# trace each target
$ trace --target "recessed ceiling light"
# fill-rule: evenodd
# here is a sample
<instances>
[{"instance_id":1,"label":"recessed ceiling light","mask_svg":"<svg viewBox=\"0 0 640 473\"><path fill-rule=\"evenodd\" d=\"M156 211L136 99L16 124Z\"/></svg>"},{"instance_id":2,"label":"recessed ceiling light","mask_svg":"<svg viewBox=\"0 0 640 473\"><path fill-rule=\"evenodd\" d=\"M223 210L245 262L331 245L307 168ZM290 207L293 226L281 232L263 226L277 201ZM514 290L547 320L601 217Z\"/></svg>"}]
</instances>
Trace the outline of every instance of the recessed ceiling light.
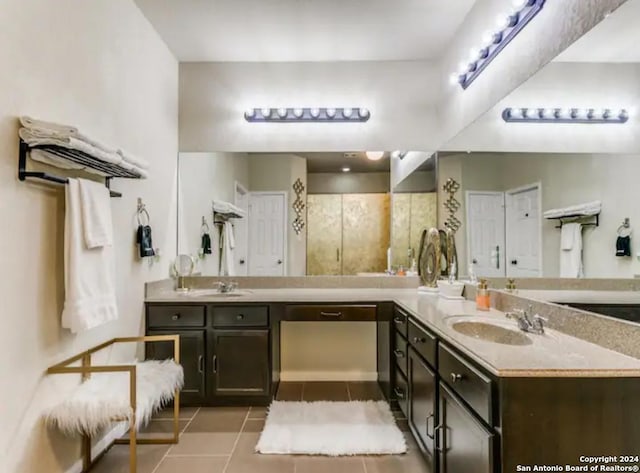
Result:
<instances>
[{"instance_id":1,"label":"recessed ceiling light","mask_svg":"<svg viewBox=\"0 0 640 473\"><path fill-rule=\"evenodd\" d=\"M382 159L384 155L384 151L366 151L365 153L367 158L370 160L375 161Z\"/></svg>"},{"instance_id":2,"label":"recessed ceiling light","mask_svg":"<svg viewBox=\"0 0 640 473\"><path fill-rule=\"evenodd\" d=\"M342 170L342 172L350 172L351 169L348 167L343 167Z\"/></svg>"}]
</instances>

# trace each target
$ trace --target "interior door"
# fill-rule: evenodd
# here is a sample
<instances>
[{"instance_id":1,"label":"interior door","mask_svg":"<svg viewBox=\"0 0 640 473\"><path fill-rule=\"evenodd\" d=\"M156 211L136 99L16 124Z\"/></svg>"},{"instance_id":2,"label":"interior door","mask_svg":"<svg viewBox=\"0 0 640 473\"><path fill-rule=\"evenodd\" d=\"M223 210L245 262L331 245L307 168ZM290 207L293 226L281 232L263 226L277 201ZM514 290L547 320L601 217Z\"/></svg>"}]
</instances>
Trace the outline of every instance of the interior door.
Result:
<instances>
[{"instance_id":1,"label":"interior door","mask_svg":"<svg viewBox=\"0 0 640 473\"><path fill-rule=\"evenodd\" d=\"M307 275L342 275L342 194L308 194L307 199Z\"/></svg>"},{"instance_id":2,"label":"interior door","mask_svg":"<svg viewBox=\"0 0 640 473\"><path fill-rule=\"evenodd\" d=\"M506 224L507 244L507 277L541 277L540 258L541 247L540 236L541 226L539 202L540 191L539 186L535 185L524 189L506 192Z\"/></svg>"},{"instance_id":3,"label":"interior door","mask_svg":"<svg viewBox=\"0 0 640 473\"><path fill-rule=\"evenodd\" d=\"M410 414L409 423L419 439L420 443L426 454L426 459L429 464L429 470L434 471L435 434L434 433L437 420L436 400L438 387L435 373L421 357L411 347L409 354Z\"/></svg>"},{"instance_id":4,"label":"interior door","mask_svg":"<svg viewBox=\"0 0 640 473\"><path fill-rule=\"evenodd\" d=\"M237 276L248 276L248 263L249 242L248 238L249 204L249 193L244 189L240 187L236 183L235 196L235 205L245 212L246 218L238 219L234 221L235 238L234 259L234 265Z\"/></svg>"},{"instance_id":5,"label":"interior door","mask_svg":"<svg viewBox=\"0 0 640 473\"><path fill-rule=\"evenodd\" d=\"M494 436L456 397L446 386L440 383L439 425L438 429L440 437L437 441L439 445L440 458L438 472L443 473L494 473L493 456L493 440Z\"/></svg>"},{"instance_id":6,"label":"interior door","mask_svg":"<svg viewBox=\"0 0 640 473\"><path fill-rule=\"evenodd\" d=\"M265 193L250 193L249 201L249 276L282 276L286 275L285 255L286 249L285 241L286 201L284 193Z\"/></svg>"},{"instance_id":7,"label":"interior door","mask_svg":"<svg viewBox=\"0 0 640 473\"><path fill-rule=\"evenodd\" d=\"M484 277L505 277L505 226L504 193L500 192L489 192L467 191L466 196L467 220L468 262L473 265L475 274Z\"/></svg>"}]
</instances>

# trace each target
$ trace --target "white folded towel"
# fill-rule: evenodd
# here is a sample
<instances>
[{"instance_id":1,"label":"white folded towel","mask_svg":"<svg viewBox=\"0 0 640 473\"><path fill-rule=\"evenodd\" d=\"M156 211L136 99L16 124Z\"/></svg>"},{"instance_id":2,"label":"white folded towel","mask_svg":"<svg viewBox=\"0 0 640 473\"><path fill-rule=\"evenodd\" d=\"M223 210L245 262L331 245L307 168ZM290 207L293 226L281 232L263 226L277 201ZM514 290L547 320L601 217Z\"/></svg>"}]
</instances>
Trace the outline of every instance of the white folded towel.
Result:
<instances>
[{"instance_id":1,"label":"white folded towel","mask_svg":"<svg viewBox=\"0 0 640 473\"><path fill-rule=\"evenodd\" d=\"M228 214L234 214L240 217L244 217L245 214L243 210L231 203L223 201L219 201L213 200L213 211L217 213Z\"/></svg>"},{"instance_id":2,"label":"white folded towel","mask_svg":"<svg viewBox=\"0 0 640 473\"><path fill-rule=\"evenodd\" d=\"M123 159L125 161L139 168L143 169L148 170L150 166L147 161L139 157L121 149L118 149L117 152Z\"/></svg>"},{"instance_id":3,"label":"white folded towel","mask_svg":"<svg viewBox=\"0 0 640 473\"><path fill-rule=\"evenodd\" d=\"M561 239L571 240L571 244L569 249L565 249L561 248L560 253L560 277L565 278L580 278L584 277L584 273L582 257L583 244L582 243L582 225L578 223L568 223L562 225L562 232Z\"/></svg>"},{"instance_id":4,"label":"white folded towel","mask_svg":"<svg viewBox=\"0 0 640 473\"><path fill-rule=\"evenodd\" d=\"M601 201L594 201L588 203L580 204L562 208L552 209L545 211L543 215L545 219L557 218L570 215L585 216L590 216L600 214L602 205Z\"/></svg>"},{"instance_id":5,"label":"white folded towel","mask_svg":"<svg viewBox=\"0 0 640 473\"><path fill-rule=\"evenodd\" d=\"M73 126L40 120L27 116L20 116L20 122L23 127L30 128L36 128L48 130L60 134L64 136L70 136L78 133L78 129Z\"/></svg>"},{"instance_id":6,"label":"white folded towel","mask_svg":"<svg viewBox=\"0 0 640 473\"><path fill-rule=\"evenodd\" d=\"M234 262L235 260L234 256L235 240L233 225L230 221L224 222L223 233L223 246L222 250L223 266L223 275L230 276L235 276L235 266Z\"/></svg>"},{"instance_id":7,"label":"white folded towel","mask_svg":"<svg viewBox=\"0 0 640 473\"><path fill-rule=\"evenodd\" d=\"M68 149L81 151L93 157L106 163L119 165L122 161L122 157L116 153L108 153L88 143L73 136L64 136L53 133L43 133L42 129L24 128L19 129L19 135L28 145L35 146L51 145L63 147Z\"/></svg>"},{"instance_id":8,"label":"white folded towel","mask_svg":"<svg viewBox=\"0 0 640 473\"><path fill-rule=\"evenodd\" d=\"M120 167L133 172L140 176L141 178L146 179L148 176L148 171L128 162L123 160L119 164Z\"/></svg>"},{"instance_id":9,"label":"white folded towel","mask_svg":"<svg viewBox=\"0 0 640 473\"><path fill-rule=\"evenodd\" d=\"M80 187L77 179L70 178L66 190L65 233L64 258L65 280L65 300L62 318L62 326L76 333L93 328L110 321L118 318L114 274L114 255L112 246L106 246L88 249L84 240L82 205Z\"/></svg>"},{"instance_id":10,"label":"white folded towel","mask_svg":"<svg viewBox=\"0 0 640 473\"><path fill-rule=\"evenodd\" d=\"M78 179L79 183L81 202L84 239L87 249L113 245L113 229L111 207L110 193L104 184L89 180L83 179Z\"/></svg>"}]
</instances>

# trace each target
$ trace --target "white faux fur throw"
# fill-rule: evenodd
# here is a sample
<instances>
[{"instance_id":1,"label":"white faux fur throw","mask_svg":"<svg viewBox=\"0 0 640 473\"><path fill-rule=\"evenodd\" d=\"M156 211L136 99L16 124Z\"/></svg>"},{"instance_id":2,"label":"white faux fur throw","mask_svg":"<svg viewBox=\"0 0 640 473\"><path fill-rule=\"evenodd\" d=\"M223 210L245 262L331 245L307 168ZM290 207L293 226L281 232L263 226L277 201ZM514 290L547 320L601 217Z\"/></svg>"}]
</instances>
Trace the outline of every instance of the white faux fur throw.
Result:
<instances>
[{"instance_id":1,"label":"white faux fur throw","mask_svg":"<svg viewBox=\"0 0 640 473\"><path fill-rule=\"evenodd\" d=\"M396 424L388 404L383 401L321 402L290 402L274 401L270 406L265 425L256 448L257 453L268 454L299 454L337 456L372 454L401 454L407 451L406 440Z\"/></svg>"},{"instance_id":2,"label":"white faux fur throw","mask_svg":"<svg viewBox=\"0 0 640 473\"><path fill-rule=\"evenodd\" d=\"M116 373L93 373L90 379L80 384L70 396L50 410L46 415L48 425L56 427L68 435L83 433L92 435L114 422L115 417L130 419L133 413L130 406L129 391L129 372L118 372ZM183 388L183 367L171 360L160 361L150 360L136 363L137 394L136 399L136 424L137 430L147 423L155 412L173 399L175 390Z\"/></svg>"}]
</instances>

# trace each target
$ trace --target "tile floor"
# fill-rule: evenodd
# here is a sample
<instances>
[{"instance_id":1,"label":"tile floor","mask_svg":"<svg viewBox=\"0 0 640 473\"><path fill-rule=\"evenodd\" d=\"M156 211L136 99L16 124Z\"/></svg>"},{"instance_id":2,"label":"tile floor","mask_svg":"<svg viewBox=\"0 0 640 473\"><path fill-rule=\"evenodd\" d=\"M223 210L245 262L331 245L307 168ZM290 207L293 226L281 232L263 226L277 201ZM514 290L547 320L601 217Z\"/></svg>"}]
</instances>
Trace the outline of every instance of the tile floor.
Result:
<instances>
[{"instance_id":1,"label":"tile floor","mask_svg":"<svg viewBox=\"0 0 640 473\"><path fill-rule=\"evenodd\" d=\"M404 455L343 457L335 458L308 456L260 455L253 452L263 426L266 413L266 407L181 408L180 421L181 434L179 445L138 445L138 473L430 473L427 468L401 414L397 413L398 423L408 439L409 451ZM281 383L277 399L296 401L330 400L337 401L360 400L379 400L383 398L375 383L328 382L296 383ZM128 445L118 445L112 447L91 471L97 473L128 473ZM158 414L145 430L145 435L154 436L171 430L171 411L166 411Z\"/></svg>"}]
</instances>

